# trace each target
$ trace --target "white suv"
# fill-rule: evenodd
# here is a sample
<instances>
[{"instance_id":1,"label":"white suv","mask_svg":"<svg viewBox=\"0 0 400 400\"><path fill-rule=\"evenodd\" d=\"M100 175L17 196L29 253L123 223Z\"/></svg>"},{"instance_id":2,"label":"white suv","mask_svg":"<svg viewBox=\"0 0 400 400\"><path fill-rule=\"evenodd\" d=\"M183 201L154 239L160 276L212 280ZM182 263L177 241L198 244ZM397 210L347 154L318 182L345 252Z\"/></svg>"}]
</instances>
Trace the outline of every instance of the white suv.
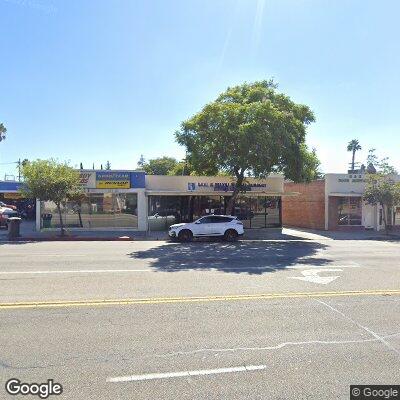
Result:
<instances>
[{"instance_id":1,"label":"white suv","mask_svg":"<svg viewBox=\"0 0 400 400\"><path fill-rule=\"evenodd\" d=\"M200 218L192 223L183 223L170 225L168 233L171 238L180 240L181 241L189 241L193 239L193 237L206 237L217 236L224 237L225 240L232 241L236 240L240 236L244 234L243 223L234 216L218 215L209 215Z\"/></svg>"}]
</instances>

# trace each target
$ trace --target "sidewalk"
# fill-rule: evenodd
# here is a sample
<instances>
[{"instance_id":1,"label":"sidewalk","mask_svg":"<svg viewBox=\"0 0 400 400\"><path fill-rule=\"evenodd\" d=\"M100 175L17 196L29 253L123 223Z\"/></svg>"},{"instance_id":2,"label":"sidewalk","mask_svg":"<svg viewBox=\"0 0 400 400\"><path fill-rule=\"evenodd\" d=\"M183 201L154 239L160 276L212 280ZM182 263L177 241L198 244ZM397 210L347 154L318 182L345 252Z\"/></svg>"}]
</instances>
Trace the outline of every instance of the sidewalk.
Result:
<instances>
[{"instance_id":1,"label":"sidewalk","mask_svg":"<svg viewBox=\"0 0 400 400\"><path fill-rule=\"evenodd\" d=\"M150 241L169 240L168 234L164 231L140 232L130 230L88 231L67 231L65 236L61 237L59 231L45 231L37 232L33 230L34 226L30 226L28 222L21 225L21 237L15 241L142 241L146 240ZM359 231L351 232L325 231L295 228L271 229L247 229L242 240L287 240L291 241L302 240L318 241L335 240L400 240L400 232L391 232L388 236L384 233L372 231ZM0 230L0 241L8 241L8 234L6 230Z\"/></svg>"}]
</instances>

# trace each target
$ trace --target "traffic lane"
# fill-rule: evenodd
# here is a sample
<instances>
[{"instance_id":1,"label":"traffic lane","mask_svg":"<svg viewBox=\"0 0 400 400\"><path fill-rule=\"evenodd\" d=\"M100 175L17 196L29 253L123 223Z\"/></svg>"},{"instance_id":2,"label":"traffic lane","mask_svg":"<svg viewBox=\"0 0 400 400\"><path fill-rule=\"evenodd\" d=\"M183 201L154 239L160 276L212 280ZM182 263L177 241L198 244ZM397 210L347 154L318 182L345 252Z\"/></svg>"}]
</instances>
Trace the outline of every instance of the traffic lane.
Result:
<instances>
[{"instance_id":1,"label":"traffic lane","mask_svg":"<svg viewBox=\"0 0 400 400\"><path fill-rule=\"evenodd\" d=\"M256 241L245 241L237 243L226 243L218 241L183 244L166 242L143 242L52 242L17 244L4 244L0 246L2 270L11 271L36 270L51 269L55 270L72 269L96 269L100 265L105 266L109 269L151 267L156 270L169 270L173 269L184 270L206 269L210 267L229 271L229 266L235 272L261 273L264 266L278 269L293 265L304 261L330 266L334 261L341 263L361 263L365 266L385 268L400 265L400 243L365 241L327 241L323 242L311 241ZM250 261L251 268L246 270L246 261ZM255 265L260 271L253 270Z\"/></svg>"},{"instance_id":2,"label":"traffic lane","mask_svg":"<svg viewBox=\"0 0 400 400\"><path fill-rule=\"evenodd\" d=\"M162 241L112 242L47 242L8 244L4 243L0 245L1 261L2 267L14 268L18 270L22 268L52 265L55 269L69 265L80 267L96 265L99 261L103 263L124 265L131 267L137 263L143 265L150 265L156 268L168 267L170 263L181 262L185 267L185 262L196 261L247 259L252 259L260 257L264 260L274 262L275 267L279 267L281 260L284 266L303 258L319 258L321 262L329 263L333 259L350 261L355 258L368 259L372 258L379 263L381 258L395 262L399 265L400 243L376 241L326 241L304 240L302 241L241 241L237 243L228 243L221 241L205 241L193 243L174 243Z\"/></svg>"},{"instance_id":3,"label":"traffic lane","mask_svg":"<svg viewBox=\"0 0 400 400\"><path fill-rule=\"evenodd\" d=\"M232 244L220 242L177 244L161 242L80 242L32 243L21 245L0 245L2 267L0 271L0 302L24 301L127 298L142 297L195 296L226 294L249 294L271 292L328 290L397 289L400 280L399 255L399 245L385 242L374 242L330 241L330 245L310 242L251 242ZM302 280L312 268L323 269L316 274L323 276L337 276L334 281L326 285L319 282Z\"/></svg>"},{"instance_id":4,"label":"traffic lane","mask_svg":"<svg viewBox=\"0 0 400 400\"><path fill-rule=\"evenodd\" d=\"M160 398L247 398L253 394L265 398L334 398L333 394L339 393L342 399L347 392L349 385L355 383L399 383L400 355L384 342L393 345L399 336L400 316L399 303L395 296L370 296L361 298L323 299L324 304L315 299L275 300L248 302L132 306L93 308L38 309L1 311L1 334L4 344L0 351L1 376L4 381L13 375L28 381L42 381L54 377L65 386L67 398ZM260 371L136 382L116 383L107 382L108 378L141 374L204 370L241 366L265 365L267 369Z\"/></svg>"},{"instance_id":5,"label":"traffic lane","mask_svg":"<svg viewBox=\"0 0 400 400\"><path fill-rule=\"evenodd\" d=\"M26 301L80 301L126 299L159 298L234 295L251 295L275 293L322 292L330 291L339 293L345 291L399 290L400 269L393 268L385 273L380 269L367 269L362 267L337 265L333 264L329 267L314 263L298 265L274 271L265 271L261 274L250 274L246 272L224 272L221 268L213 270L211 264L207 270L194 270L161 272L150 269L125 272L103 270L106 266L98 266L99 270L93 272L59 273L44 273L32 274L0 273L0 303L10 303Z\"/></svg>"}]
</instances>

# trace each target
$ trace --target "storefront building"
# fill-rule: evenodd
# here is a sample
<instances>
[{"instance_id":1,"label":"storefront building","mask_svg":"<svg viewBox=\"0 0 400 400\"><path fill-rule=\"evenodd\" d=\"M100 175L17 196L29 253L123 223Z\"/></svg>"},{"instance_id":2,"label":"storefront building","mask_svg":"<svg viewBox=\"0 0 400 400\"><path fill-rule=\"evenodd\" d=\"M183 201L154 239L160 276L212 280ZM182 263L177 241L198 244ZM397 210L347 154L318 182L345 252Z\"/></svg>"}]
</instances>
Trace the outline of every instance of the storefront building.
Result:
<instances>
[{"instance_id":1,"label":"storefront building","mask_svg":"<svg viewBox=\"0 0 400 400\"><path fill-rule=\"evenodd\" d=\"M369 229L378 231L384 229L383 211L381 206L374 206L367 204L363 201L365 186L365 173L350 173L346 174L326 174L324 180L315 181L308 184L297 184L289 182L285 182L285 190L299 191L299 197L284 199L283 206L283 224L286 225L317 229L334 230L356 230ZM394 229L400 229L400 204L391 210L386 210L388 217L388 223ZM393 176L394 181L400 181L400 176Z\"/></svg>"},{"instance_id":2,"label":"storefront building","mask_svg":"<svg viewBox=\"0 0 400 400\"><path fill-rule=\"evenodd\" d=\"M162 230L167 229L169 225L181 222L190 222L204 215L211 214L224 214L230 198L234 189L232 178L228 177L220 177L168 176L146 175L146 195L148 199L148 230ZM282 223L281 214L281 198L283 194L283 176L276 174L263 179L254 179L248 178L245 192L239 195L232 213L242 220L245 228L258 228L281 227Z\"/></svg>"},{"instance_id":3,"label":"storefront building","mask_svg":"<svg viewBox=\"0 0 400 400\"><path fill-rule=\"evenodd\" d=\"M63 221L66 227L74 229L131 229L141 231L150 231L167 230L170 225L181 222L190 222L204 215L211 214L224 214L234 188L233 180L229 177L160 176L156 175L148 175L140 171L110 171L80 170L81 182L85 195L79 202L68 202L62 210ZM245 228L278 228L282 226L282 217L283 175L275 174L263 179L247 179L246 189L237 199L233 213L243 221ZM60 227L60 223L55 204L50 202L38 202L40 216L36 222L37 229Z\"/></svg>"},{"instance_id":4,"label":"storefront building","mask_svg":"<svg viewBox=\"0 0 400 400\"><path fill-rule=\"evenodd\" d=\"M0 204L4 204L7 206L11 206L16 209L25 220L35 220L36 216L36 203L34 199L25 198L20 191L22 183L17 181L0 181Z\"/></svg>"},{"instance_id":5,"label":"storefront building","mask_svg":"<svg viewBox=\"0 0 400 400\"><path fill-rule=\"evenodd\" d=\"M147 230L146 210L147 211L145 191L145 172L129 171L80 170L80 181L85 194L79 202L67 202L62 209L63 224L68 228L77 229L123 229ZM36 222L36 229L51 228L57 228L61 225L55 203L49 202L37 202L40 209L40 217Z\"/></svg>"}]
</instances>

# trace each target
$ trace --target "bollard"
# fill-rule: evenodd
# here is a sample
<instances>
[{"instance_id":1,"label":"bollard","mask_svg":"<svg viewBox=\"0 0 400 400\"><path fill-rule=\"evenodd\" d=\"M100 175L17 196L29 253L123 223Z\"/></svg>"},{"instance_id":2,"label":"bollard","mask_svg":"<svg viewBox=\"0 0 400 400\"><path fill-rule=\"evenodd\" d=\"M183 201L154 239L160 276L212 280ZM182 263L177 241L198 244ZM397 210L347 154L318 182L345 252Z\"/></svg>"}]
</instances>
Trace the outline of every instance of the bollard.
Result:
<instances>
[{"instance_id":1,"label":"bollard","mask_svg":"<svg viewBox=\"0 0 400 400\"><path fill-rule=\"evenodd\" d=\"M19 237L20 237L20 230L21 218L19 217L11 217L7 219L8 227L8 237L9 239L13 239Z\"/></svg>"}]
</instances>

